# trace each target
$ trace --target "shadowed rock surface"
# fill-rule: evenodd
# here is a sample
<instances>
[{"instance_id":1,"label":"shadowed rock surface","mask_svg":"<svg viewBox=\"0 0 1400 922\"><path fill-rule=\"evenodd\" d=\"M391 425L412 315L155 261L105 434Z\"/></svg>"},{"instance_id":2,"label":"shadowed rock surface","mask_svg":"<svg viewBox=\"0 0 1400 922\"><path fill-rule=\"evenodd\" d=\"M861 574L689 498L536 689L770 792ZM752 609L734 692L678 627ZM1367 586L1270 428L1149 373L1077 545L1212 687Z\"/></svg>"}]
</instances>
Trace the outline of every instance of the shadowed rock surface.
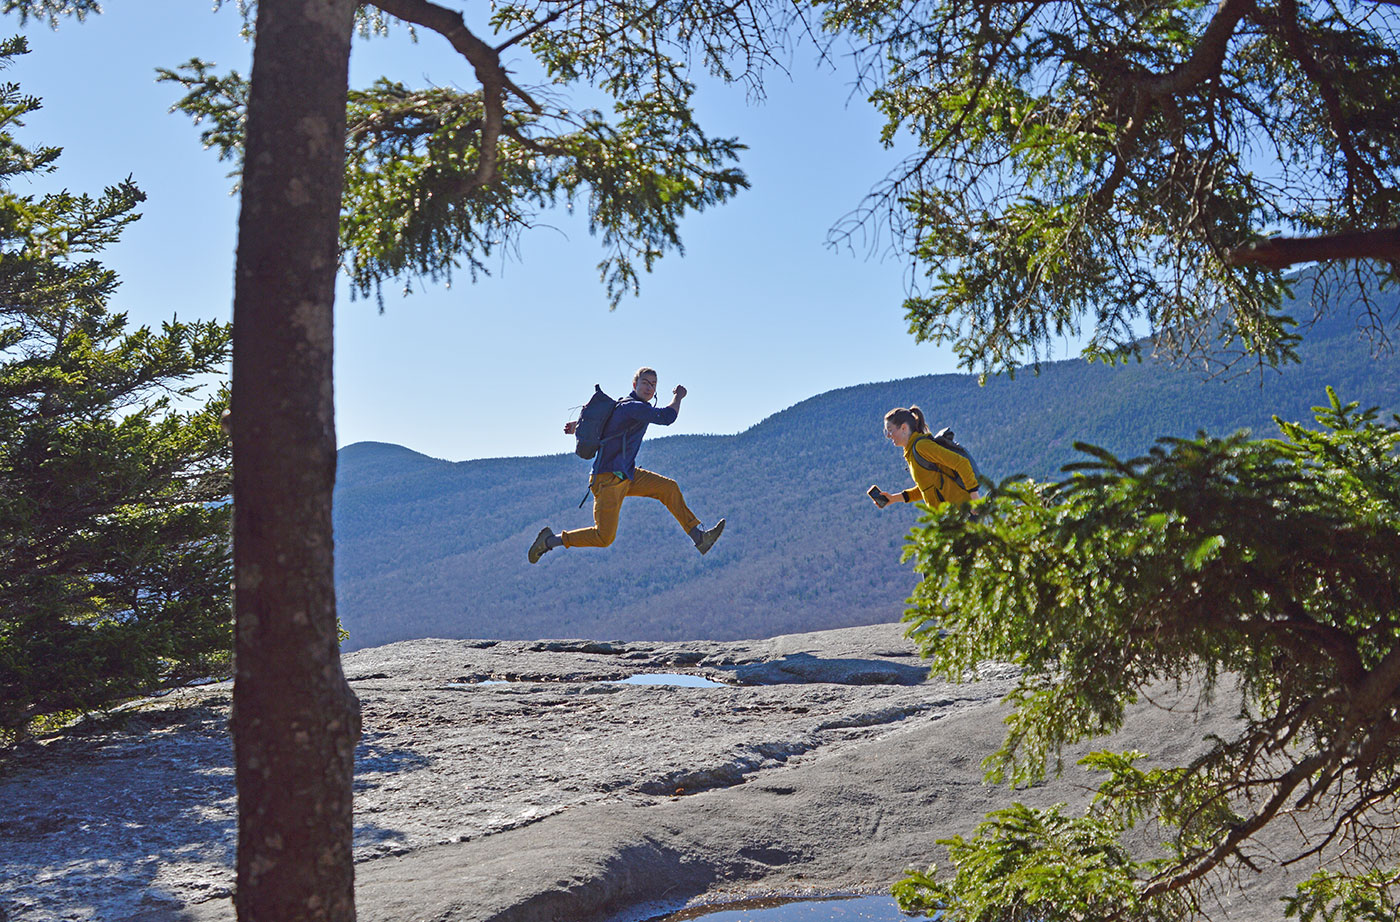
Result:
<instances>
[{"instance_id":1,"label":"shadowed rock surface","mask_svg":"<svg viewBox=\"0 0 1400 922\"><path fill-rule=\"evenodd\" d=\"M348 654L344 666L365 713L356 780L357 903L360 920L522 922L638 919L697 902L745 896L883 890L907 867L947 861L935 839L970 831L986 812L1015 799L1037 804L1084 801L1087 777L1074 768L1052 783L1015 794L982 784L980 763L1002 739L1000 698L1016 678L1011 667L987 666L976 683L931 682L898 625L877 625L747 642L410 641ZM226 726L230 689L222 685L188 689L141 705L127 729L95 723L0 762L0 918L12 922L48 920L232 920L231 888L236 824L231 755ZM1171 761L1183 760L1224 723L1158 703L1138 709L1118 741ZM1276 877L1251 877L1220 918L1277 919ZM652 673L684 673L725 683L724 688L618 684L625 677Z\"/></svg>"}]
</instances>

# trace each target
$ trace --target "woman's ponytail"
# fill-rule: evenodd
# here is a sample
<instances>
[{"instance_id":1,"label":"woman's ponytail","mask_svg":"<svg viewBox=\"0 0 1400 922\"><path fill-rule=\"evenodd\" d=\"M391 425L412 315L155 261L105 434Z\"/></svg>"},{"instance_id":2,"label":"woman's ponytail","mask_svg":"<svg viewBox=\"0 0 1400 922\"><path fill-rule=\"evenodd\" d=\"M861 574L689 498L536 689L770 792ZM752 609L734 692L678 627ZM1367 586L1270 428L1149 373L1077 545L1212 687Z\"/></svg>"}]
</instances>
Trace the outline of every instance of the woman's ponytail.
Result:
<instances>
[{"instance_id":1,"label":"woman's ponytail","mask_svg":"<svg viewBox=\"0 0 1400 922\"><path fill-rule=\"evenodd\" d=\"M916 420L918 424L912 428L912 432L925 433L929 432L928 426L923 412L917 405L911 405L909 411Z\"/></svg>"},{"instance_id":2,"label":"woman's ponytail","mask_svg":"<svg viewBox=\"0 0 1400 922\"><path fill-rule=\"evenodd\" d=\"M894 426L907 425L914 434L928 432L928 428L922 411L916 405L908 408L896 408L888 412L885 416L886 422Z\"/></svg>"}]
</instances>

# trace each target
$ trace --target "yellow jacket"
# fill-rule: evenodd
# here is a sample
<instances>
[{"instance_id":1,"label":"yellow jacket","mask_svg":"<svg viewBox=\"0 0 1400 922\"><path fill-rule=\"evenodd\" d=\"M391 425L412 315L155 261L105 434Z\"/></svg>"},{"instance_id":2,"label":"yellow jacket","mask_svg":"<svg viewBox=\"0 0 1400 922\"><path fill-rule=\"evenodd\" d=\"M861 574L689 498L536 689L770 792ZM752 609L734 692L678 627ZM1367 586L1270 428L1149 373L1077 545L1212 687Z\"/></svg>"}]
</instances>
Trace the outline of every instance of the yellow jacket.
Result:
<instances>
[{"instance_id":1,"label":"yellow jacket","mask_svg":"<svg viewBox=\"0 0 1400 922\"><path fill-rule=\"evenodd\" d=\"M904 448L905 458L916 486L905 491L909 501L922 500L932 506L938 506L946 502L965 503L977 497L977 478L971 463L966 457L941 445L926 433L915 433ZM916 450L923 459L934 464L934 469L927 468L913 457ZM964 484L969 485L972 490L964 489Z\"/></svg>"}]
</instances>

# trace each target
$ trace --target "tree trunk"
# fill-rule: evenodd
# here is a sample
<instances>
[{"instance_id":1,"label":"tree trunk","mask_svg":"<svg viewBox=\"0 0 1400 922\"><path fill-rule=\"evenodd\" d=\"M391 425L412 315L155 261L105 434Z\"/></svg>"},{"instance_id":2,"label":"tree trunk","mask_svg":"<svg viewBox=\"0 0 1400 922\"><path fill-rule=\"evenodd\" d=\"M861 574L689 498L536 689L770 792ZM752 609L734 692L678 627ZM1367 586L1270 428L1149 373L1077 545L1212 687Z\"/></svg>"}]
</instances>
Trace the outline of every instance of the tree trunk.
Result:
<instances>
[{"instance_id":1,"label":"tree trunk","mask_svg":"<svg viewBox=\"0 0 1400 922\"><path fill-rule=\"evenodd\" d=\"M235 279L232 414L234 449L236 659L233 728L239 810L236 903L239 922L353 921L352 790L354 750L359 736L359 706L341 670L333 579L332 498L336 461L332 386L333 314L344 151L346 94L355 0L259 0L249 105Z\"/></svg>"}]
</instances>

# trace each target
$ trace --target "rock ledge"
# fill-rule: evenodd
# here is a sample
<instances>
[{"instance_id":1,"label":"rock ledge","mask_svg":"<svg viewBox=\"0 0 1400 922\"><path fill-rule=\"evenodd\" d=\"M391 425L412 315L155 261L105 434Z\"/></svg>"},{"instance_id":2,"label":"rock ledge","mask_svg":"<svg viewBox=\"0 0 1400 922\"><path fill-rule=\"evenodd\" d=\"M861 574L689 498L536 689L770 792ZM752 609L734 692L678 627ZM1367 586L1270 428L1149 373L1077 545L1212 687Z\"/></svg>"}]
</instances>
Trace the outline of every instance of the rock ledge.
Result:
<instances>
[{"instance_id":1,"label":"rock ledge","mask_svg":"<svg viewBox=\"0 0 1400 922\"><path fill-rule=\"evenodd\" d=\"M344 668L363 705L364 733L357 761L357 906L362 922L429 919L463 922L621 922L700 902L759 895L872 891L887 888L903 868L945 860L934 840L966 831L1012 795L982 783L980 763L1001 741L1000 699L1016 678L1009 668L988 668L979 681L957 686L931 680L896 624L733 643L410 641L348 654ZM0 917L12 922L51 920L223 922L234 918L230 897L236 823L230 748L226 728L229 687L208 685L147 702L131 728L72 733L0 765L0 829L7 843L0 858ZM1162 713L1136 720L1134 744L1172 758L1197 746L1208 728ZM1083 780L1067 778L1016 796L1026 802L1081 801ZM723 687L617 684L630 675L679 672L709 678Z\"/></svg>"}]
</instances>

